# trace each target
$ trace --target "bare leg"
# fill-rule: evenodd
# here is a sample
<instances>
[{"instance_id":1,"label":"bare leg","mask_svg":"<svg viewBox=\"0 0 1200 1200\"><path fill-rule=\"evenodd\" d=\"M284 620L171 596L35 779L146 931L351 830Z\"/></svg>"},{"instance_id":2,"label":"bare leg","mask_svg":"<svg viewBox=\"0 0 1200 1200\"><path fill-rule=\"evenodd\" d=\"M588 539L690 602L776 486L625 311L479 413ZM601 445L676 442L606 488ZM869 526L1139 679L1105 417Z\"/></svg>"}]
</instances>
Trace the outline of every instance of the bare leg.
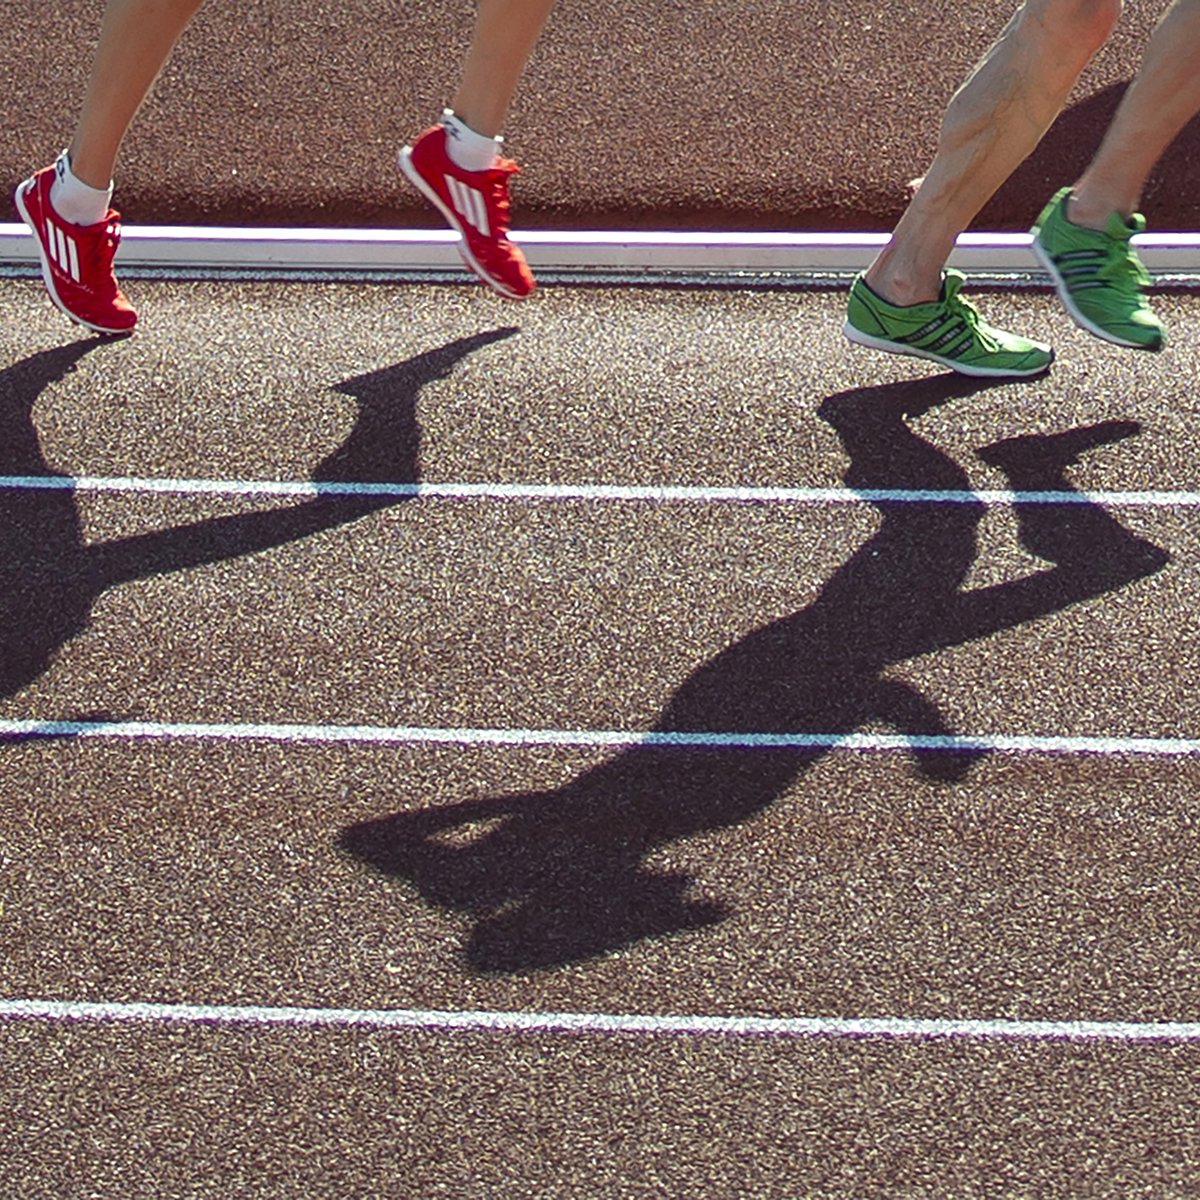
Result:
<instances>
[{"instance_id":1,"label":"bare leg","mask_svg":"<svg viewBox=\"0 0 1200 1200\"><path fill-rule=\"evenodd\" d=\"M478 0L474 37L464 68L461 83L452 103L454 111L461 121L479 134L494 138L500 131L521 75L555 0Z\"/></svg>"},{"instance_id":2,"label":"bare leg","mask_svg":"<svg viewBox=\"0 0 1200 1200\"><path fill-rule=\"evenodd\" d=\"M1073 190L1069 213L1071 222L1102 230L1109 215L1115 211L1127 219L1139 208L1142 189L1151 170L1179 131L1200 109L1200 0L1176 0L1161 20L1148 45L1139 73L1126 93L1095 156Z\"/></svg>"},{"instance_id":3,"label":"bare leg","mask_svg":"<svg viewBox=\"0 0 1200 1200\"><path fill-rule=\"evenodd\" d=\"M951 100L944 117L937 155L887 244L865 275L868 285L890 303L906 305L939 298L942 270L957 238L1001 184L1032 151L1061 110L1081 72L1111 32L1121 12L1121 0L1026 0L998 39Z\"/></svg>"},{"instance_id":4,"label":"bare leg","mask_svg":"<svg viewBox=\"0 0 1200 1200\"><path fill-rule=\"evenodd\" d=\"M184 28L198 9L203 0L108 0L102 23L100 39L80 117L69 151L72 171L81 181L100 190L109 187L116 159L126 131Z\"/></svg>"},{"instance_id":5,"label":"bare leg","mask_svg":"<svg viewBox=\"0 0 1200 1200\"><path fill-rule=\"evenodd\" d=\"M454 111L400 152L400 169L460 235L459 250L467 266L499 294L511 299L525 298L537 285L520 246L509 238L510 203L507 179L517 170L515 162L500 156L497 138L507 116L511 99L555 0L477 0L474 34L459 86L450 106Z\"/></svg>"}]
</instances>

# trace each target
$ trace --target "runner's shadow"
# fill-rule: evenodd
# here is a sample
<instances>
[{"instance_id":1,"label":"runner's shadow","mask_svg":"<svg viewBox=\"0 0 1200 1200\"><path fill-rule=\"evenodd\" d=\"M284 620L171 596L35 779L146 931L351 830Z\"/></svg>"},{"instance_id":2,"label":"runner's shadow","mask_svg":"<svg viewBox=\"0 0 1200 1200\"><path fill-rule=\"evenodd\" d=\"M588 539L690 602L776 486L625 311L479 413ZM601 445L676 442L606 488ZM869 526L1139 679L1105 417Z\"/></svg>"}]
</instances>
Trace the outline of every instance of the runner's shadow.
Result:
<instances>
[{"instance_id":1,"label":"runner's shadow","mask_svg":"<svg viewBox=\"0 0 1200 1200\"><path fill-rule=\"evenodd\" d=\"M692 878L651 869L644 861L660 846L701 832L744 822L774 802L827 749L672 749L641 747L625 751L555 790L491 798L367 821L342 831L340 847L380 872L408 880L431 902L474 919L465 957L474 969L504 973L566 964L653 937L716 923L724 915L721 906L687 899ZM1096 504L1021 506L1016 510L1023 544L1053 565L1015 581L964 591L961 586L975 558L982 503L896 502L873 496L882 520L878 530L833 576L808 608L758 629L699 667L676 691L655 725L656 731L848 734L874 723L914 736L951 733L934 701L886 673L893 664L1006 629L1157 572L1169 559L1164 551L1135 537ZM914 432L906 420L976 388L969 381L943 378L852 391L827 398L819 415L837 431L851 460L846 481L853 489L970 490L964 469ZM1017 438L982 450L983 458L1006 471L1014 487L1072 491L1064 470L1081 452L1136 433L1133 424L1112 423L1045 437ZM957 781L968 771L979 752L914 752L916 770L934 781Z\"/></svg>"},{"instance_id":2,"label":"runner's shadow","mask_svg":"<svg viewBox=\"0 0 1200 1200\"><path fill-rule=\"evenodd\" d=\"M1028 229L1042 207L1058 189L1079 179L1098 148L1128 86L1121 81L1101 89L1063 111L1028 158L1005 181L972 222L973 229ZM1200 116L1189 122L1158 160L1145 186L1142 200L1146 212L1152 215L1162 205L1170 208L1174 228L1193 228L1200 209L1195 198L1200 192L1200 120Z\"/></svg>"},{"instance_id":3,"label":"runner's shadow","mask_svg":"<svg viewBox=\"0 0 1200 1200\"><path fill-rule=\"evenodd\" d=\"M61 646L87 629L94 603L106 590L130 581L226 560L287 544L402 502L405 494L320 494L301 503L208 519L93 545L86 544L71 481L47 465L32 417L34 404L45 389L72 371L85 354L112 341L98 338L35 354L0 372L0 475L25 477L33 487L0 487L0 696L11 695L44 672ZM517 331L511 327L461 339L384 369L348 380L334 388L358 400L357 421L343 444L313 471L314 481L357 483L409 483L419 479L420 435L415 406L423 386L448 376L463 357ZM60 488L45 487L46 479L63 481Z\"/></svg>"}]
</instances>

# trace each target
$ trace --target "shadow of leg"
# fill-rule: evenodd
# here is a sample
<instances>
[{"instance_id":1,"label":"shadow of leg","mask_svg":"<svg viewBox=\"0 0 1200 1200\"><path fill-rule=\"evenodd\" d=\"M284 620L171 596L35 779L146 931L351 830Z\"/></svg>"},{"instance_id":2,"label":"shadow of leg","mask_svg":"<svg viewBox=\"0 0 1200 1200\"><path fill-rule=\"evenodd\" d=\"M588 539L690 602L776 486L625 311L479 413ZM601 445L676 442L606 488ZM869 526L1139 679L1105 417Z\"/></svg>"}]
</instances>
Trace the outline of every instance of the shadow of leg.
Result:
<instances>
[{"instance_id":1,"label":"shadow of leg","mask_svg":"<svg viewBox=\"0 0 1200 1200\"><path fill-rule=\"evenodd\" d=\"M1110 421L1049 435L1029 435L1006 439L978 449L980 459L1002 470L1015 491L1072 493L1080 498L1069 503L1020 503L1016 510L1021 542L1033 555L1070 569L1079 586L1090 577L1093 586L1102 582L1111 587L1155 572L1171 561L1168 552L1134 535L1099 504L1088 502L1067 479L1066 470L1089 451L1138 434L1141 428L1136 422Z\"/></svg>"}]
</instances>

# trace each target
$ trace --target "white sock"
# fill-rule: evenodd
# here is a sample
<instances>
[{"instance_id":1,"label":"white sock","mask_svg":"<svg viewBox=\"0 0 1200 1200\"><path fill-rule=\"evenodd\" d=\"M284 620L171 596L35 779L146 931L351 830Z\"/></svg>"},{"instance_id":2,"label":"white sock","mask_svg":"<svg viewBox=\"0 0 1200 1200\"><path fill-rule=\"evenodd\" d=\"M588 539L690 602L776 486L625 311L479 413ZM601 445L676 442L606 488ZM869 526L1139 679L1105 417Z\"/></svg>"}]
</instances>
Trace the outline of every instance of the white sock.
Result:
<instances>
[{"instance_id":1,"label":"white sock","mask_svg":"<svg viewBox=\"0 0 1200 1200\"><path fill-rule=\"evenodd\" d=\"M503 138L494 138L479 134L462 122L449 108L442 113L442 124L447 134L447 152L452 161L460 168L467 171L481 171L492 167L498 158Z\"/></svg>"},{"instance_id":2,"label":"white sock","mask_svg":"<svg viewBox=\"0 0 1200 1200\"><path fill-rule=\"evenodd\" d=\"M71 170L68 153L65 149L56 161L56 178L52 184L50 198L53 207L60 217L71 223L86 226L97 224L103 220L110 206L113 188L111 181L107 189L94 188L80 181Z\"/></svg>"}]
</instances>

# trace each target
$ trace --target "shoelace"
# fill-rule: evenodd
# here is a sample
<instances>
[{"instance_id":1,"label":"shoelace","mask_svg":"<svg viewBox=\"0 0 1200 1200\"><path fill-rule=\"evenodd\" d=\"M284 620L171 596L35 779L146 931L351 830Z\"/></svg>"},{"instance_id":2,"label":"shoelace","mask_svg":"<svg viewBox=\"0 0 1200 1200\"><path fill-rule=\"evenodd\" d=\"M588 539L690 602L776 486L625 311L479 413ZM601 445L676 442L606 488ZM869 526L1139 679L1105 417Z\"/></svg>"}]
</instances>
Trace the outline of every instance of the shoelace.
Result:
<instances>
[{"instance_id":1,"label":"shoelace","mask_svg":"<svg viewBox=\"0 0 1200 1200\"><path fill-rule=\"evenodd\" d=\"M993 351L998 350L999 346L992 334L989 326L983 320L977 308L956 291L946 297L946 305L948 310L961 318L971 331L973 335L986 350Z\"/></svg>"},{"instance_id":2,"label":"shoelace","mask_svg":"<svg viewBox=\"0 0 1200 1200\"><path fill-rule=\"evenodd\" d=\"M484 192L491 220L492 229L498 237L504 235L508 230L510 210L510 201L508 191L508 181L510 176L519 173L519 168L515 161L501 158L487 171Z\"/></svg>"},{"instance_id":3,"label":"shoelace","mask_svg":"<svg viewBox=\"0 0 1200 1200\"><path fill-rule=\"evenodd\" d=\"M1098 269L1096 277L1109 283L1121 290L1137 290L1150 284L1151 280L1144 266L1137 257L1130 243L1124 239L1114 239L1106 249L1104 261Z\"/></svg>"},{"instance_id":4,"label":"shoelace","mask_svg":"<svg viewBox=\"0 0 1200 1200\"><path fill-rule=\"evenodd\" d=\"M116 285L113 270L113 262L121 237L120 223L115 219L111 219L93 234L77 237L80 246L81 256L85 256L93 269L86 273L85 278L94 278L103 277L106 281L112 279L114 289Z\"/></svg>"},{"instance_id":5,"label":"shoelace","mask_svg":"<svg viewBox=\"0 0 1200 1200\"><path fill-rule=\"evenodd\" d=\"M113 260L116 256L116 249L121 243L121 228L118 220L107 221L103 229L97 230L95 237L89 239L90 244L86 250L93 269L89 276L98 282L103 292L116 292L116 277L113 273Z\"/></svg>"}]
</instances>

